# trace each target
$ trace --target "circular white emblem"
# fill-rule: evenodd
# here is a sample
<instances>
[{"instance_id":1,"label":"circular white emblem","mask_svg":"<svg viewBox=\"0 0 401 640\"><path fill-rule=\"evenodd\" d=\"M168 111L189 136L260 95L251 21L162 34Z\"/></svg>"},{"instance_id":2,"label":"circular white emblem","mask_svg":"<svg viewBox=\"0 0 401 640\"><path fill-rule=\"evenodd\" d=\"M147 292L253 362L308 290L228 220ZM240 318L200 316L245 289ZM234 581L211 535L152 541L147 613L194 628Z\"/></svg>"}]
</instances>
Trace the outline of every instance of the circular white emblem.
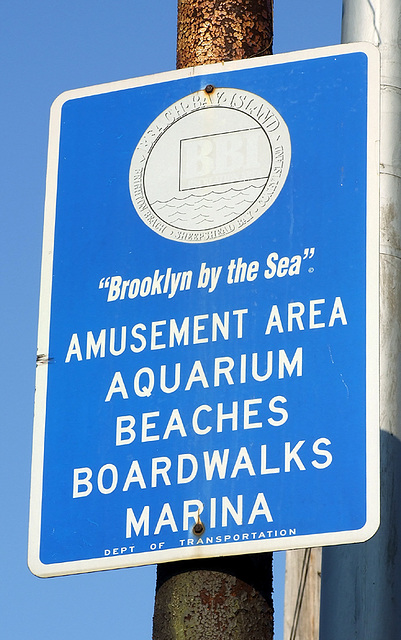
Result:
<instances>
[{"instance_id":1,"label":"circular white emblem","mask_svg":"<svg viewBox=\"0 0 401 640\"><path fill-rule=\"evenodd\" d=\"M252 93L231 88L218 88L209 93L202 90L186 96L161 113L146 130L139 142L132 157L129 179L131 197L138 215L154 232L172 240L191 243L209 242L234 234L253 222L270 207L283 187L290 165L291 147L288 129L282 117L266 100Z\"/></svg>"}]
</instances>

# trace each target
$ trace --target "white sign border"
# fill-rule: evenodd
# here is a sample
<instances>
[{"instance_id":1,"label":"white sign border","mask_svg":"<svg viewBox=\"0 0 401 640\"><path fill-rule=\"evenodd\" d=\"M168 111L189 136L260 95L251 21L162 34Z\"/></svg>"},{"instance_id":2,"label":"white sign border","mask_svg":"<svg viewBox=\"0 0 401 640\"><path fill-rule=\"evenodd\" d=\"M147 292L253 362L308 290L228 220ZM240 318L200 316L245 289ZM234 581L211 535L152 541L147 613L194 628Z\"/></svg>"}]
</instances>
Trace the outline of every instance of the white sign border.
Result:
<instances>
[{"instance_id":1,"label":"white sign border","mask_svg":"<svg viewBox=\"0 0 401 640\"><path fill-rule=\"evenodd\" d=\"M218 544L104 557L63 563L43 564L39 559L40 547L42 493L47 387L47 364L39 362L37 367L32 458L29 535L28 548L28 565L32 573L40 577L49 577L145 565L180 560L244 554L360 542L367 540L375 533L379 525L379 391L373 395L370 390L379 387L379 122L380 100L380 61L378 48L368 43L353 43L236 61L196 67L86 87L65 92L58 96L51 107L46 188L38 335L38 354L48 354L52 284L55 219L57 192L59 145L62 106L69 100L197 76L218 74L224 72L262 67L319 58L340 56L352 53L364 53L368 59L368 113L367 122L369 134L367 149L367 236L366 307L368 311L366 321L366 405L367 427L366 435L367 503L367 522L360 530L289 537L280 537L252 541Z\"/></svg>"}]
</instances>

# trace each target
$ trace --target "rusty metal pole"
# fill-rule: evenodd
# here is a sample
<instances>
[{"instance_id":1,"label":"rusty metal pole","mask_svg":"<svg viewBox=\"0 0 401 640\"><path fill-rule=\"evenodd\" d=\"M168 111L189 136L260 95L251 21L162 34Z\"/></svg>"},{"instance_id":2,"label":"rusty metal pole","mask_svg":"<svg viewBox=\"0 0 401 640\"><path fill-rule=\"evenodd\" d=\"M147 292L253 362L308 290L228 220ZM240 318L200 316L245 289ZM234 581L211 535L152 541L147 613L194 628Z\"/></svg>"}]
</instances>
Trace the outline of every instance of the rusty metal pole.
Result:
<instances>
[{"instance_id":1,"label":"rusty metal pole","mask_svg":"<svg viewBox=\"0 0 401 640\"><path fill-rule=\"evenodd\" d=\"M206 559L162 564L158 566L153 627L153 640L223 640L273 640L272 571L272 553L260 554ZM248 58L272 53L273 28L272 24L273 0L178 0L177 61L177 68Z\"/></svg>"},{"instance_id":2,"label":"rusty metal pole","mask_svg":"<svg viewBox=\"0 0 401 640\"><path fill-rule=\"evenodd\" d=\"M273 640L272 569L272 555L268 554L250 555L216 558L170 563L158 566L153 632L153 640L266 640Z\"/></svg>"},{"instance_id":3,"label":"rusty metal pole","mask_svg":"<svg viewBox=\"0 0 401 640\"><path fill-rule=\"evenodd\" d=\"M178 0L177 41L177 68L255 57L272 53L273 31L273 0Z\"/></svg>"}]
</instances>

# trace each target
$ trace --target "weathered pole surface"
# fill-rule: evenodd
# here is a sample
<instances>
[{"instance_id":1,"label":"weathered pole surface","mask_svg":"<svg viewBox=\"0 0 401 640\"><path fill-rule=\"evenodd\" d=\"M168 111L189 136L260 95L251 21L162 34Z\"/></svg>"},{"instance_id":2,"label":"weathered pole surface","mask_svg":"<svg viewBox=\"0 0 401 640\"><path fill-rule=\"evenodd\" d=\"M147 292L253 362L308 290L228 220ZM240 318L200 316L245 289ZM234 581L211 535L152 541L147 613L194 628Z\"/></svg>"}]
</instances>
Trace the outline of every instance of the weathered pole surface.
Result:
<instances>
[{"instance_id":1,"label":"weathered pole surface","mask_svg":"<svg viewBox=\"0 0 401 640\"><path fill-rule=\"evenodd\" d=\"M322 566L321 638L325 640L380 640L399 640L401 634L401 365L401 117L401 0L344 0L343 25L343 42L369 41L378 46L381 54L381 129L380 152L380 206L381 228L380 265L380 405L381 453L381 523L378 533L366 543L323 549Z\"/></svg>"},{"instance_id":2,"label":"weathered pole surface","mask_svg":"<svg viewBox=\"0 0 401 640\"><path fill-rule=\"evenodd\" d=\"M255 57L272 53L273 31L273 0L178 0L177 57L177 68Z\"/></svg>"},{"instance_id":3,"label":"weathered pole surface","mask_svg":"<svg viewBox=\"0 0 401 640\"><path fill-rule=\"evenodd\" d=\"M272 553L261 554L214 558L162 564L158 566L153 627L153 640L228 640L273 640ZM269 54L272 50L273 29L272 24L272 0L178 0L177 59L177 68L234 60Z\"/></svg>"},{"instance_id":4,"label":"weathered pole surface","mask_svg":"<svg viewBox=\"0 0 401 640\"><path fill-rule=\"evenodd\" d=\"M272 571L271 554L258 554L177 562L158 566L153 633L154 640L223 640L273 640Z\"/></svg>"}]
</instances>

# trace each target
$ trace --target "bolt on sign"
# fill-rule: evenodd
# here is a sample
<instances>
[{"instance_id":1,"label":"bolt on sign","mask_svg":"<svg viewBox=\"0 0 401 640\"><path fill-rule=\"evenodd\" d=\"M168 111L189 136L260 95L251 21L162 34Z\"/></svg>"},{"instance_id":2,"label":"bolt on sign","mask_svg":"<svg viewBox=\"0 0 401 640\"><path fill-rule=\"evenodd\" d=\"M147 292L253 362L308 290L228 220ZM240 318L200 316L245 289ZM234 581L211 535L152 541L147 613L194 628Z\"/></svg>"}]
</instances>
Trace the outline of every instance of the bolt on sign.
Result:
<instances>
[{"instance_id":1,"label":"bolt on sign","mask_svg":"<svg viewBox=\"0 0 401 640\"><path fill-rule=\"evenodd\" d=\"M372 535L378 526L378 67L376 49L367 45L342 46L197 68L66 92L54 102L51 116L40 313L28 564L36 575L49 576L209 556L237 554L362 541Z\"/></svg>"}]
</instances>

